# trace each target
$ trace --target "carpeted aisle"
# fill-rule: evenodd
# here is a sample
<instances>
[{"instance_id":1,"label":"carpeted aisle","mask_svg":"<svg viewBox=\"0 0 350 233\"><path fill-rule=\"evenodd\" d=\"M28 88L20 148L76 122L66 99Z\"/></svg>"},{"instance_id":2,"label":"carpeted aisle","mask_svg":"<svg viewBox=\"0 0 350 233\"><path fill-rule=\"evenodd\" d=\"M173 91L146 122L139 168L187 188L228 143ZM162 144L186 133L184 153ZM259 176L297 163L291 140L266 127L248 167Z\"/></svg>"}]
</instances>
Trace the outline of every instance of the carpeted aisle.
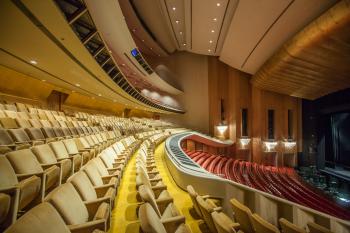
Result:
<instances>
[{"instance_id":1,"label":"carpeted aisle","mask_svg":"<svg viewBox=\"0 0 350 233\"><path fill-rule=\"evenodd\" d=\"M119 188L119 192L115 201L115 206L112 212L112 219L110 233L135 233L139 232L139 224L136 212L140 202L137 201L136 197L137 193L135 180L136 178L136 171L135 164L136 154L134 154L125 169ZM161 143L156 149L155 154L155 159L157 167L163 179L164 184L167 185L169 192L174 199L175 205L186 218L186 223L191 229L192 233L202 233L198 225L204 221L193 218L189 211L192 209L192 203L188 194L177 186L172 178L165 161L165 143Z\"/></svg>"}]
</instances>

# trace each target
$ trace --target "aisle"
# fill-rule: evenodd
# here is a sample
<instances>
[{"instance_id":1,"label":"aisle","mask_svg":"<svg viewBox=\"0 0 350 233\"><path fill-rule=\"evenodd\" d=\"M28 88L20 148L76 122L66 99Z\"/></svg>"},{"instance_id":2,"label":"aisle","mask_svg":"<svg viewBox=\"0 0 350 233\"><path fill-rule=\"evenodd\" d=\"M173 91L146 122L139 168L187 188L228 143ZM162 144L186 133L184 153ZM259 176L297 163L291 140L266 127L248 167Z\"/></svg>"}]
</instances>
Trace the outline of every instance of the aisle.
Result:
<instances>
[{"instance_id":1,"label":"aisle","mask_svg":"<svg viewBox=\"0 0 350 233\"><path fill-rule=\"evenodd\" d=\"M112 212L111 229L110 227L109 233L135 233L139 232L139 223L136 214L136 210L140 202L137 201L136 196L137 192L135 178L136 180L136 167L135 169L136 152L129 161L126 167L119 187L119 191L115 200L115 206ZM172 178L164 160L165 152L165 143L161 143L155 150L155 159L157 167L163 179L164 184L167 185L169 193L174 199L175 205L186 218L186 223L191 229L192 233L200 233L199 224L203 222L202 220L194 219L191 215L189 211L192 207L192 203L189 194L178 187Z\"/></svg>"}]
</instances>

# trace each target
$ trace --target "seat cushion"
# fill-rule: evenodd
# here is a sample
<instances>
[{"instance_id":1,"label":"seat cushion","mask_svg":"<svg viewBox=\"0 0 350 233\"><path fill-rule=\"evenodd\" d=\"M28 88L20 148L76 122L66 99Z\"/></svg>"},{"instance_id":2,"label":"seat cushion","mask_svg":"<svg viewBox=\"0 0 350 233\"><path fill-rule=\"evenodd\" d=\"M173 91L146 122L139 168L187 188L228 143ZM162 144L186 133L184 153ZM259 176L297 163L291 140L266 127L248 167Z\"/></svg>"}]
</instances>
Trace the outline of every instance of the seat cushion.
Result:
<instances>
[{"instance_id":1,"label":"seat cushion","mask_svg":"<svg viewBox=\"0 0 350 233\"><path fill-rule=\"evenodd\" d=\"M32 176L28 178L19 182L18 186L20 190L19 205L19 209L23 209L25 207L30 203L37 197L39 196L41 188L41 178L40 178L36 176Z\"/></svg>"}]
</instances>

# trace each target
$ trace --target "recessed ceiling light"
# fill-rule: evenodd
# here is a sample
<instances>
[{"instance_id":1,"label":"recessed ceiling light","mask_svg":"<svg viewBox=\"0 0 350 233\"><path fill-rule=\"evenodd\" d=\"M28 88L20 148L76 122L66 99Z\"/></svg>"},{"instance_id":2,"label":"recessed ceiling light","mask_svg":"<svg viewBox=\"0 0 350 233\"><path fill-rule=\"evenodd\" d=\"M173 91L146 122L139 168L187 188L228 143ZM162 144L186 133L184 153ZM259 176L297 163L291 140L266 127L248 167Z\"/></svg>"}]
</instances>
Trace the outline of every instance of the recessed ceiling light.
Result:
<instances>
[{"instance_id":1,"label":"recessed ceiling light","mask_svg":"<svg viewBox=\"0 0 350 233\"><path fill-rule=\"evenodd\" d=\"M101 96L103 95L99 93L98 96L102 97Z\"/></svg>"},{"instance_id":2,"label":"recessed ceiling light","mask_svg":"<svg viewBox=\"0 0 350 233\"><path fill-rule=\"evenodd\" d=\"M146 40L142 39L142 43L143 42Z\"/></svg>"},{"instance_id":3,"label":"recessed ceiling light","mask_svg":"<svg viewBox=\"0 0 350 233\"><path fill-rule=\"evenodd\" d=\"M154 50L152 49L154 48L150 47L151 50Z\"/></svg>"},{"instance_id":4,"label":"recessed ceiling light","mask_svg":"<svg viewBox=\"0 0 350 233\"><path fill-rule=\"evenodd\" d=\"M219 7L221 4L219 3L215 4Z\"/></svg>"},{"instance_id":5,"label":"recessed ceiling light","mask_svg":"<svg viewBox=\"0 0 350 233\"><path fill-rule=\"evenodd\" d=\"M37 63L38 62L34 60L30 60L30 63L36 65Z\"/></svg>"},{"instance_id":6,"label":"recessed ceiling light","mask_svg":"<svg viewBox=\"0 0 350 233\"><path fill-rule=\"evenodd\" d=\"M162 55L158 54L159 57Z\"/></svg>"},{"instance_id":7,"label":"recessed ceiling light","mask_svg":"<svg viewBox=\"0 0 350 233\"><path fill-rule=\"evenodd\" d=\"M186 46L186 43L183 43L183 46Z\"/></svg>"},{"instance_id":8,"label":"recessed ceiling light","mask_svg":"<svg viewBox=\"0 0 350 233\"><path fill-rule=\"evenodd\" d=\"M211 52L211 49L208 49L208 52Z\"/></svg>"},{"instance_id":9,"label":"recessed ceiling light","mask_svg":"<svg viewBox=\"0 0 350 233\"><path fill-rule=\"evenodd\" d=\"M124 62L123 64L122 62L122 66L125 66Z\"/></svg>"},{"instance_id":10,"label":"recessed ceiling light","mask_svg":"<svg viewBox=\"0 0 350 233\"><path fill-rule=\"evenodd\" d=\"M76 83L75 86L80 87L80 84Z\"/></svg>"},{"instance_id":11,"label":"recessed ceiling light","mask_svg":"<svg viewBox=\"0 0 350 233\"><path fill-rule=\"evenodd\" d=\"M172 10L175 11L176 9L176 7L172 7Z\"/></svg>"},{"instance_id":12,"label":"recessed ceiling light","mask_svg":"<svg viewBox=\"0 0 350 233\"><path fill-rule=\"evenodd\" d=\"M210 39L209 43L213 43L212 39L211 41Z\"/></svg>"},{"instance_id":13,"label":"recessed ceiling light","mask_svg":"<svg viewBox=\"0 0 350 233\"><path fill-rule=\"evenodd\" d=\"M182 35L183 33L184 32L180 31L179 34Z\"/></svg>"},{"instance_id":14,"label":"recessed ceiling light","mask_svg":"<svg viewBox=\"0 0 350 233\"><path fill-rule=\"evenodd\" d=\"M210 31L213 33L216 31L212 30Z\"/></svg>"},{"instance_id":15,"label":"recessed ceiling light","mask_svg":"<svg viewBox=\"0 0 350 233\"><path fill-rule=\"evenodd\" d=\"M45 81L47 80L43 79L40 81L47 82Z\"/></svg>"},{"instance_id":16,"label":"recessed ceiling light","mask_svg":"<svg viewBox=\"0 0 350 233\"><path fill-rule=\"evenodd\" d=\"M216 22L217 20L217 18L212 18L214 19L212 20Z\"/></svg>"},{"instance_id":17,"label":"recessed ceiling light","mask_svg":"<svg viewBox=\"0 0 350 233\"><path fill-rule=\"evenodd\" d=\"M180 21L178 20L175 21L178 25Z\"/></svg>"}]
</instances>

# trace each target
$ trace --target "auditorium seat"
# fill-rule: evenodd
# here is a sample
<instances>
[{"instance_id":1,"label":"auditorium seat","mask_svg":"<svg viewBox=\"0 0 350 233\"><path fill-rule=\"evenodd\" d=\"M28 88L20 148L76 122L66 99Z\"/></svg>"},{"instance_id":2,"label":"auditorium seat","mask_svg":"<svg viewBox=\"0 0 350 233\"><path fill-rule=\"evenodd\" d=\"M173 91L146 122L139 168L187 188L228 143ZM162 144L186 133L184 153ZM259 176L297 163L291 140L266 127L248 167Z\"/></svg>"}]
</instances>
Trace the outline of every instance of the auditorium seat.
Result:
<instances>
[{"instance_id":1,"label":"auditorium seat","mask_svg":"<svg viewBox=\"0 0 350 233\"><path fill-rule=\"evenodd\" d=\"M118 162L120 161L115 161L114 157L112 157L106 153L102 152L98 157L102 160L106 167L107 168L109 169L116 168L116 169L121 171L123 168L125 164L125 162L124 161Z\"/></svg>"},{"instance_id":2,"label":"auditorium seat","mask_svg":"<svg viewBox=\"0 0 350 233\"><path fill-rule=\"evenodd\" d=\"M164 195L158 196L157 200L155 196L155 195L151 189L148 186L142 185L138 187L138 191L140 196L143 201L150 204L161 220L164 220L168 218L179 216L180 214L178 210L175 206L173 202L173 198L169 195Z\"/></svg>"},{"instance_id":3,"label":"auditorium seat","mask_svg":"<svg viewBox=\"0 0 350 233\"><path fill-rule=\"evenodd\" d=\"M227 215L222 212L213 211L211 214L217 233L236 233L236 230L239 229L239 223L236 223L231 220ZM243 233L242 231L238 231L238 233ZM261 233L266 233L264 232L258 232Z\"/></svg>"},{"instance_id":4,"label":"auditorium seat","mask_svg":"<svg viewBox=\"0 0 350 233\"><path fill-rule=\"evenodd\" d=\"M81 155L82 163L82 165L87 163L93 156L93 154L91 154L89 150L79 150L76 144L74 139L67 139L62 141L64 144L66 148L68 153L70 156Z\"/></svg>"},{"instance_id":5,"label":"auditorium seat","mask_svg":"<svg viewBox=\"0 0 350 233\"><path fill-rule=\"evenodd\" d=\"M32 126L32 127L37 128L41 128L42 126L42 125L38 119L33 118L33 116L30 117L32 118L28 120Z\"/></svg>"},{"instance_id":6,"label":"auditorium seat","mask_svg":"<svg viewBox=\"0 0 350 233\"><path fill-rule=\"evenodd\" d=\"M106 176L101 175L97 166L91 160L90 162L82 167L82 168L86 173L93 184L94 186L111 185L115 188L117 188L119 183L119 177L113 176L110 175Z\"/></svg>"},{"instance_id":7,"label":"auditorium seat","mask_svg":"<svg viewBox=\"0 0 350 233\"><path fill-rule=\"evenodd\" d=\"M28 128L32 127L30 123L27 119L19 118L17 118L15 119L18 126L22 128Z\"/></svg>"},{"instance_id":8,"label":"auditorium seat","mask_svg":"<svg viewBox=\"0 0 350 233\"><path fill-rule=\"evenodd\" d=\"M116 194L116 190L114 188L106 186L93 186L93 185L88 177L85 172L81 171L80 171L69 178L67 182L69 182L73 184L73 185L80 195L83 201L92 201L105 198L109 200L109 204L113 209L114 203L114 199Z\"/></svg>"},{"instance_id":9,"label":"auditorium seat","mask_svg":"<svg viewBox=\"0 0 350 233\"><path fill-rule=\"evenodd\" d=\"M73 172L75 172L79 170L81 168L82 164L82 158L80 154L79 153L70 155L65 146L63 142L64 141L58 141L49 143L49 144L54 153L58 161L60 161L66 159L71 159L73 163Z\"/></svg>"},{"instance_id":10,"label":"auditorium seat","mask_svg":"<svg viewBox=\"0 0 350 233\"><path fill-rule=\"evenodd\" d=\"M54 128L48 127L42 127L41 129L46 139L51 141L55 141L60 139L60 140L64 138L57 137L53 129Z\"/></svg>"},{"instance_id":11,"label":"auditorium seat","mask_svg":"<svg viewBox=\"0 0 350 233\"><path fill-rule=\"evenodd\" d=\"M137 187L141 185L146 185L153 189L166 189L166 187L162 181L162 179L161 178L151 179L148 177L147 173L142 172L138 174L137 173L136 179L136 183Z\"/></svg>"},{"instance_id":12,"label":"auditorium seat","mask_svg":"<svg viewBox=\"0 0 350 233\"><path fill-rule=\"evenodd\" d=\"M329 230L329 229L318 224L313 222L308 222L307 225L309 232L310 233L331 233L333 232Z\"/></svg>"},{"instance_id":13,"label":"auditorium seat","mask_svg":"<svg viewBox=\"0 0 350 233\"><path fill-rule=\"evenodd\" d=\"M6 130L2 129L0 129L0 154L4 154L13 150L27 148L31 145L27 144L23 146L19 145L16 145L12 138Z\"/></svg>"},{"instance_id":14,"label":"auditorium seat","mask_svg":"<svg viewBox=\"0 0 350 233\"><path fill-rule=\"evenodd\" d=\"M42 179L42 174L34 175L16 174L11 164L8 160L4 155L0 155L0 192L11 196L11 206L9 211L12 211L11 222L13 222L16 218L17 213L17 209L22 210L31 205L38 199L40 199L40 195ZM6 197L4 200L6 201Z\"/></svg>"},{"instance_id":15,"label":"auditorium seat","mask_svg":"<svg viewBox=\"0 0 350 233\"><path fill-rule=\"evenodd\" d=\"M73 163L71 159L67 158L59 160L56 157L54 152L48 144L45 144L41 145L35 146L31 148L32 151L35 155L41 166L46 167L55 165L59 167L60 169L60 176L59 183L65 182L67 178L73 174Z\"/></svg>"},{"instance_id":16,"label":"auditorium seat","mask_svg":"<svg viewBox=\"0 0 350 233\"><path fill-rule=\"evenodd\" d=\"M30 128L26 128L25 131L29 137L32 141L41 141L47 143L51 141L53 141L53 139L45 138L45 137L41 130L39 129L41 128L36 128L32 127Z\"/></svg>"},{"instance_id":17,"label":"auditorium seat","mask_svg":"<svg viewBox=\"0 0 350 233\"><path fill-rule=\"evenodd\" d=\"M6 129L15 129L19 128L15 119L8 117L1 117L0 119L0 123L3 128Z\"/></svg>"},{"instance_id":18,"label":"auditorium seat","mask_svg":"<svg viewBox=\"0 0 350 233\"><path fill-rule=\"evenodd\" d=\"M41 181L41 198L44 198L45 194L50 190L55 187L59 184L60 169L55 165L50 166L46 167L42 167L35 156L30 149L24 149L7 153L6 156L13 168L18 177L25 178L25 177L36 176L40 177Z\"/></svg>"},{"instance_id":19,"label":"auditorium seat","mask_svg":"<svg viewBox=\"0 0 350 233\"><path fill-rule=\"evenodd\" d=\"M185 217L181 216L179 216L172 218L167 219L163 221L159 218L157 214L149 203L145 203L140 206L138 214L140 221L142 232L147 233L189 233L191 232L185 223Z\"/></svg>"},{"instance_id":20,"label":"auditorium seat","mask_svg":"<svg viewBox=\"0 0 350 233\"><path fill-rule=\"evenodd\" d=\"M74 143L75 141L76 146L80 152L84 152L85 151L89 152L90 156L90 158L96 157L94 156L97 155L97 150L96 152L95 148L91 147L88 142L87 142L85 138L81 137L77 137L79 138L74 138Z\"/></svg>"},{"instance_id":21,"label":"auditorium seat","mask_svg":"<svg viewBox=\"0 0 350 233\"><path fill-rule=\"evenodd\" d=\"M235 199L231 199L230 202L231 203L234 214L235 219L240 225L240 230L241 230L245 233L254 233L254 229L252 221L252 213L250 209L246 206L241 203L237 200Z\"/></svg>"},{"instance_id":22,"label":"auditorium seat","mask_svg":"<svg viewBox=\"0 0 350 233\"><path fill-rule=\"evenodd\" d=\"M88 201L84 202L81 198L79 194L71 183L65 183L54 190L47 196L45 200L54 206L62 217L68 227L72 231L87 232L91 232L96 228L100 230L107 231L109 227L110 209L109 200L104 199L100 200Z\"/></svg>"},{"instance_id":23,"label":"auditorium seat","mask_svg":"<svg viewBox=\"0 0 350 233\"><path fill-rule=\"evenodd\" d=\"M28 110L25 104L17 102L15 104L18 111L19 112L23 112L27 113L28 111Z\"/></svg>"},{"instance_id":24,"label":"auditorium seat","mask_svg":"<svg viewBox=\"0 0 350 233\"><path fill-rule=\"evenodd\" d=\"M8 110L12 111L17 112L17 109L15 105L13 104L5 104L4 106L6 110Z\"/></svg>"},{"instance_id":25,"label":"auditorium seat","mask_svg":"<svg viewBox=\"0 0 350 233\"><path fill-rule=\"evenodd\" d=\"M279 221L279 223L281 227L281 232L284 233L307 233L306 230L303 229L294 224L283 218L280 218Z\"/></svg>"},{"instance_id":26,"label":"auditorium seat","mask_svg":"<svg viewBox=\"0 0 350 233\"><path fill-rule=\"evenodd\" d=\"M252 223L256 233L280 233L279 229L275 226L265 220L257 214L256 213L252 215Z\"/></svg>"},{"instance_id":27,"label":"auditorium seat","mask_svg":"<svg viewBox=\"0 0 350 233\"><path fill-rule=\"evenodd\" d=\"M43 141L37 140L31 140L28 135L25 131L25 130L20 128L18 129L9 129L8 131L11 136L12 137L16 144L21 144L38 145L43 144Z\"/></svg>"}]
</instances>

